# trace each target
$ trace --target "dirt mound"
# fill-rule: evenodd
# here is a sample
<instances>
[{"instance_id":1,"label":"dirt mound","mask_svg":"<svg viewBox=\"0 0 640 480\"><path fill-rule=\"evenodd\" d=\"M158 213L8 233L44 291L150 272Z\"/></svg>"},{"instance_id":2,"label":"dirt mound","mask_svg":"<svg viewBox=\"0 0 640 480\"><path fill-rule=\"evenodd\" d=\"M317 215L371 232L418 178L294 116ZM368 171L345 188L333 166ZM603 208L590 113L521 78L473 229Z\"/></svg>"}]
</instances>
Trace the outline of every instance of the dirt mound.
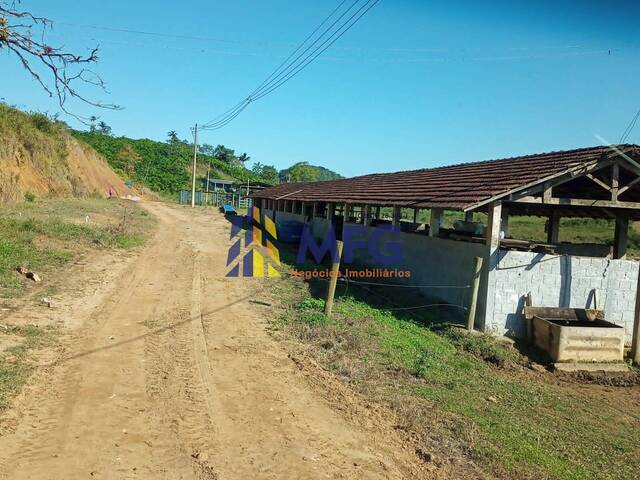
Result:
<instances>
[{"instance_id":1,"label":"dirt mound","mask_svg":"<svg viewBox=\"0 0 640 480\"><path fill-rule=\"evenodd\" d=\"M49 164L48 168L43 168L34 161L31 154L24 145L13 143L9 149L1 148L5 151L9 150L9 155L0 155L0 202L6 202L22 200L27 194L32 194L38 197L59 197L72 196L79 197L89 195L107 196L109 186L113 185L120 193L123 189L123 181L109 167L104 160L88 147L81 145L74 139L70 137L65 140L66 155L50 159L59 161L58 165Z\"/></svg>"},{"instance_id":2,"label":"dirt mound","mask_svg":"<svg viewBox=\"0 0 640 480\"><path fill-rule=\"evenodd\" d=\"M73 138L64 124L53 122L42 114L28 114L0 104L0 203L6 202L19 201L32 195L36 197L80 197L90 195L106 196L110 186L114 186L119 195L126 191L122 180L94 150Z\"/></svg>"}]
</instances>

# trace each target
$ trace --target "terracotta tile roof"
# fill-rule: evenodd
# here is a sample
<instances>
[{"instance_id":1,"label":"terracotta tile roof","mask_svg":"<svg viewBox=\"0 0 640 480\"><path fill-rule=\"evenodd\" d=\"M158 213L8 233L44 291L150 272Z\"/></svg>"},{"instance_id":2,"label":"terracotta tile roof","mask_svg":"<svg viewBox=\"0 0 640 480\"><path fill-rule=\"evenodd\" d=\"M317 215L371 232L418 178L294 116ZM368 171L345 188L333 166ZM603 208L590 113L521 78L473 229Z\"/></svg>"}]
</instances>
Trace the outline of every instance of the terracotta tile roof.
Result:
<instances>
[{"instance_id":1,"label":"terracotta tile roof","mask_svg":"<svg viewBox=\"0 0 640 480\"><path fill-rule=\"evenodd\" d=\"M465 209L497 196L603 158L617 156L608 146L595 147L454 165L435 168L368 175L333 181L281 184L254 194L254 198L282 199L311 202L326 202L383 205L397 205L405 207ZM640 147L636 145L619 145L620 149L632 158L640 159Z\"/></svg>"}]
</instances>

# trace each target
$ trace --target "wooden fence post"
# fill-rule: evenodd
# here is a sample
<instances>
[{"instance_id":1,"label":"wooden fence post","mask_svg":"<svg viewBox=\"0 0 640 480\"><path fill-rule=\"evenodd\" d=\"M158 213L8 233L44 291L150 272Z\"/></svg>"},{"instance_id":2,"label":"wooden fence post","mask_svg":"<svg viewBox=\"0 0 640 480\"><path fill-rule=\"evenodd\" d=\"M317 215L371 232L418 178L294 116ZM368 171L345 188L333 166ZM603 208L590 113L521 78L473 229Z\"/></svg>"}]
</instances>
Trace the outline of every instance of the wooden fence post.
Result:
<instances>
[{"instance_id":1,"label":"wooden fence post","mask_svg":"<svg viewBox=\"0 0 640 480\"><path fill-rule=\"evenodd\" d=\"M471 295L471 299L468 314L467 325L467 329L472 332L474 329L478 295L480 283L482 275L483 257L475 257L475 264Z\"/></svg>"},{"instance_id":2,"label":"wooden fence post","mask_svg":"<svg viewBox=\"0 0 640 480\"><path fill-rule=\"evenodd\" d=\"M327 317L331 316L333 307L335 293L338 277L339 270L343 249L343 242L340 240L336 240L336 256L333 260L327 293L324 312Z\"/></svg>"}]
</instances>

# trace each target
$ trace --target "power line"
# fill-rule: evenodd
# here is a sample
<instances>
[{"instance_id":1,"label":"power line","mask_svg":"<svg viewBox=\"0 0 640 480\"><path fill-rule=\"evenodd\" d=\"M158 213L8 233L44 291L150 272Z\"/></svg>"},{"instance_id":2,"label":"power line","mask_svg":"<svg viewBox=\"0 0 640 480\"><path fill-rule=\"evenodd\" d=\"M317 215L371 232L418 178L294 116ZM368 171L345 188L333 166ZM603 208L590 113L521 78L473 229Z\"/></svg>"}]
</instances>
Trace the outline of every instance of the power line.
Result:
<instances>
[{"instance_id":1,"label":"power line","mask_svg":"<svg viewBox=\"0 0 640 480\"><path fill-rule=\"evenodd\" d=\"M348 0L343 0L323 21L312 33L308 35L302 43L281 63L262 84L259 85L258 89L263 87L267 81L268 81L297 53L307 41L309 41L329 20L346 2Z\"/></svg>"},{"instance_id":2,"label":"power line","mask_svg":"<svg viewBox=\"0 0 640 480\"><path fill-rule=\"evenodd\" d=\"M313 33L309 35L291 55L261 84L249 95L254 96L274 82L278 81L282 76L287 74L306 53L315 45L328 33L333 29L340 20L360 2L360 0L356 0L328 27L300 54L292 61L288 62L313 36L347 1L343 0L340 4L322 23Z\"/></svg>"},{"instance_id":3,"label":"power line","mask_svg":"<svg viewBox=\"0 0 640 480\"><path fill-rule=\"evenodd\" d=\"M388 53L396 54L403 53L439 53L443 54L470 53L489 51L538 51L561 50L573 50L584 49L587 45L577 44L569 44L567 45L545 45L526 47L498 47L450 48L379 48L348 46L334 48L341 51ZM182 34L130 29L92 24L81 24L59 21L55 21L53 25L60 25L119 33L126 33L138 35L183 40L191 40L205 42L215 42L235 45L277 47L294 47L296 43L278 42L265 42L261 41L249 42L241 40ZM612 51L618 51L604 48L596 51L598 53ZM219 53L231 54L234 52L220 52ZM112 40L98 39L102 41L108 42ZM126 45L131 43L121 42Z\"/></svg>"},{"instance_id":4,"label":"power line","mask_svg":"<svg viewBox=\"0 0 640 480\"><path fill-rule=\"evenodd\" d=\"M374 0L361 14L360 12L369 2L362 7L347 21L347 23L357 16L353 22L345 29L340 32L344 25L317 48L312 53L313 56L284 78L274 85L254 98L254 100L260 99L277 89L286 83L307 67L311 63L321 55L325 51L329 48L347 32L372 8L380 1L378 0Z\"/></svg>"},{"instance_id":5,"label":"power line","mask_svg":"<svg viewBox=\"0 0 640 480\"><path fill-rule=\"evenodd\" d=\"M640 117L640 109L639 109L625 130L620 139L619 144L624 144L634 129Z\"/></svg>"},{"instance_id":6,"label":"power line","mask_svg":"<svg viewBox=\"0 0 640 480\"><path fill-rule=\"evenodd\" d=\"M283 85L309 65L348 31L370 10L381 0L368 0L345 21L340 21L362 1L356 0L328 27L292 61L292 59L341 9L348 1L342 0L338 5L305 39L268 77L245 98L233 107L211 121L203 125L202 130L216 130L222 128L235 119L249 104L267 95ZM310 49L322 41L312 52L308 53ZM340 26L336 27L339 22ZM328 38L324 38L329 34Z\"/></svg>"}]
</instances>

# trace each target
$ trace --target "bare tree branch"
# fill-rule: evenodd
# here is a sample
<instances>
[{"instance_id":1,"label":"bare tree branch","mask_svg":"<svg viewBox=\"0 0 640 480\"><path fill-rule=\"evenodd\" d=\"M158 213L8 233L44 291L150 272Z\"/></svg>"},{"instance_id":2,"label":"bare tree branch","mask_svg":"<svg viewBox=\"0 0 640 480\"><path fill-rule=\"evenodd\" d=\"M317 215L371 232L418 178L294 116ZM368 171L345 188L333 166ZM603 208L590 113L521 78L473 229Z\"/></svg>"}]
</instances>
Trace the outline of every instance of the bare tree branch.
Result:
<instances>
[{"instance_id":1,"label":"bare tree branch","mask_svg":"<svg viewBox=\"0 0 640 480\"><path fill-rule=\"evenodd\" d=\"M98 62L98 48L93 48L85 55L65 51L63 47L53 47L45 42L45 32L53 27L53 22L46 18L36 16L30 12L17 10L20 0L0 0L0 51L4 48L16 55L25 69L50 97L55 98L63 111L84 123L88 122L88 118L78 116L67 109L67 100L74 98L94 107L109 109L120 109L117 105L91 100L79 91L75 85L87 84L106 91L105 85L101 77L87 67ZM36 40L36 33L39 33L40 40Z\"/></svg>"}]
</instances>

